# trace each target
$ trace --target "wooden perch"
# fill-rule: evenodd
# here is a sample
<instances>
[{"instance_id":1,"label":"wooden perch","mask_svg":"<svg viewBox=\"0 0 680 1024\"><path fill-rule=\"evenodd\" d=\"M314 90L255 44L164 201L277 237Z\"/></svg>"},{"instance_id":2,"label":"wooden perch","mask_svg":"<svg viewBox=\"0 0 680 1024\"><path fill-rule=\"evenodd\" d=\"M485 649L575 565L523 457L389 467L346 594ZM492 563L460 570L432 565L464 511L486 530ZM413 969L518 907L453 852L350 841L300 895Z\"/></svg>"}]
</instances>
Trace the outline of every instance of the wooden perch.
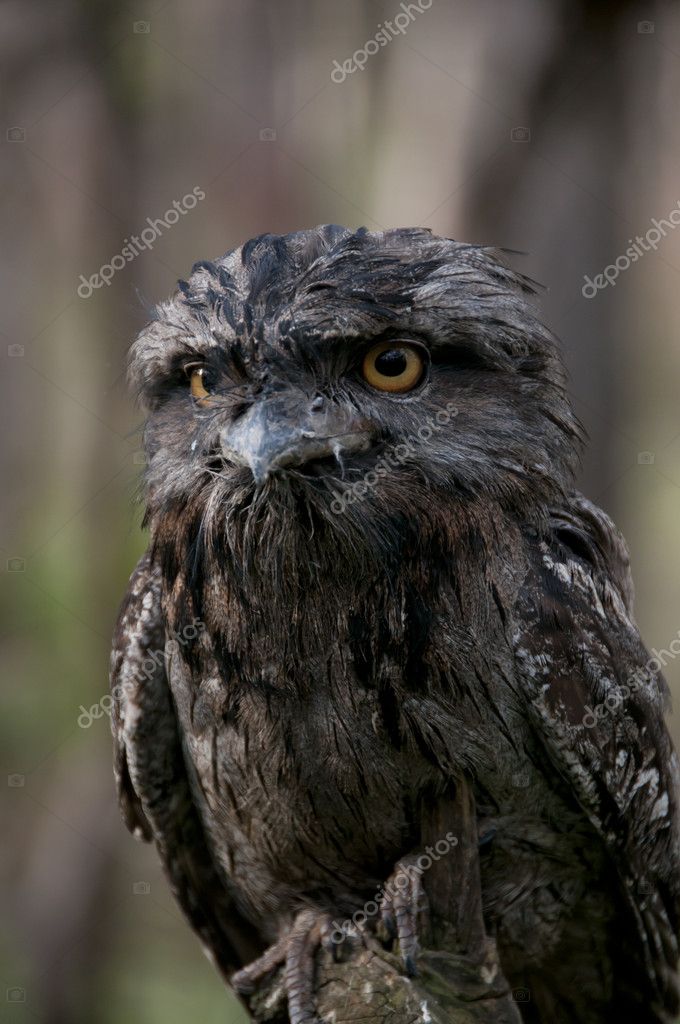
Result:
<instances>
[{"instance_id":1,"label":"wooden perch","mask_svg":"<svg viewBox=\"0 0 680 1024\"><path fill-rule=\"evenodd\" d=\"M477 826L473 797L468 786L463 781L437 805L424 827L423 848L451 832L459 842L429 868L423 878L431 904L440 909L440 916L431 920L427 945L418 956L418 977L406 978L401 961L395 954L384 951L377 941L371 948L358 949L340 963L334 963L330 955L319 949L315 985L318 1019L325 1024L471 1024L520 1024L521 1017L498 960L495 942L486 935L482 917ZM284 1024L288 1021L282 975L279 971L266 989L249 998L246 1005L255 1024Z\"/></svg>"}]
</instances>

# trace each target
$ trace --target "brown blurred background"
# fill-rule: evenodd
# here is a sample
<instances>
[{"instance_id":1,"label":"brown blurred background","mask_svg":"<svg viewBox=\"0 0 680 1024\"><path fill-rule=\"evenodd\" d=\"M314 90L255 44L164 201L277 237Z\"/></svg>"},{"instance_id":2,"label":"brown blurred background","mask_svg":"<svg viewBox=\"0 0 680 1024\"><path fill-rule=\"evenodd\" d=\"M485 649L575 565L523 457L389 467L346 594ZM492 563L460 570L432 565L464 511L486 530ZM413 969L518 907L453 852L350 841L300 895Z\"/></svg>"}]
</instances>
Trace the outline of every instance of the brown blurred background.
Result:
<instances>
[{"instance_id":1,"label":"brown blurred background","mask_svg":"<svg viewBox=\"0 0 680 1024\"><path fill-rule=\"evenodd\" d=\"M453 237L521 250L514 263L549 287L540 299L545 319L562 338L576 409L592 437L581 487L617 519L631 546L639 622L649 647L666 648L680 628L678 565L680 478L680 345L680 232L668 218L680 200L680 14L677 5L538 0L422 0L421 6L390 0L209 0L112 3L14 0L0 4L0 49L4 79L0 102L3 251L0 257L0 466L4 500L0 517L3 703L1 796L5 811L0 862L4 886L0 949L0 1020L44 1024L165 1024L243 1020L172 903L152 850L135 843L122 826L115 807L105 695L109 636L125 581L145 543L133 499L139 468L139 417L125 391L125 351L152 303L164 297L196 259L214 257L261 231L284 232L328 221L373 228L421 224ZM82 285L194 188L206 195L114 274L103 287ZM582 286L619 258L614 282L586 299ZM680 660L666 668L672 690L680 692ZM626 250L637 235L642 255L626 267ZM386 46L369 42L382 30Z\"/></svg>"}]
</instances>

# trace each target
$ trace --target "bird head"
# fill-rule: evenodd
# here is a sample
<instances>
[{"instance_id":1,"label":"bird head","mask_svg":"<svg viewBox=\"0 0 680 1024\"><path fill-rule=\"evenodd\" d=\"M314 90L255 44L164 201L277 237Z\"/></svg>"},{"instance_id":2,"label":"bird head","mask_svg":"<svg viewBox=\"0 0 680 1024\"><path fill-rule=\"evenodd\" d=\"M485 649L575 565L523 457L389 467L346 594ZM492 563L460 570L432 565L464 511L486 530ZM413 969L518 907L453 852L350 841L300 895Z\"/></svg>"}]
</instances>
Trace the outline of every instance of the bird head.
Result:
<instances>
[{"instance_id":1,"label":"bird head","mask_svg":"<svg viewBox=\"0 0 680 1024\"><path fill-rule=\"evenodd\" d=\"M556 344L529 304L532 283L508 267L498 251L441 238L422 228L374 232L325 226L284 236L261 235L215 261L199 261L168 302L161 303L131 349L130 376L149 415L145 433L149 519L156 530L187 517L207 544L223 534L240 559L256 544L281 547L295 534L298 553L332 537L354 550L395 551L405 536L429 536L457 502L473 499L524 513L571 485L581 436L565 392L565 374Z\"/></svg>"}]
</instances>

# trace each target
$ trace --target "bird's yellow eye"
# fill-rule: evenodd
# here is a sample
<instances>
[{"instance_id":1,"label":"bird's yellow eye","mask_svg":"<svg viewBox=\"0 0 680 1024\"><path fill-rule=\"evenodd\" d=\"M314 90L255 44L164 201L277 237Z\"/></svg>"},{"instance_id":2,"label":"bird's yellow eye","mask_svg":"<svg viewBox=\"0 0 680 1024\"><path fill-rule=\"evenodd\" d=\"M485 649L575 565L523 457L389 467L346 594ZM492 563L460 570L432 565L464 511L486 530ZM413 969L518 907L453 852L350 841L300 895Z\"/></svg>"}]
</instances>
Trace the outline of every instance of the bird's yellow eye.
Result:
<instances>
[{"instance_id":1,"label":"bird's yellow eye","mask_svg":"<svg viewBox=\"0 0 680 1024\"><path fill-rule=\"evenodd\" d=\"M190 381L190 387L192 396L197 399L201 399L208 396L208 392L203 383L204 369L196 369L192 371Z\"/></svg>"},{"instance_id":2,"label":"bird's yellow eye","mask_svg":"<svg viewBox=\"0 0 680 1024\"><path fill-rule=\"evenodd\" d=\"M394 393L404 393L410 391L421 381L425 368L425 363L422 351L419 346L404 342L393 341L379 343L373 346L364 357L362 368L363 377L371 386L379 390Z\"/></svg>"},{"instance_id":3,"label":"bird's yellow eye","mask_svg":"<svg viewBox=\"0 0 680 1024\"><path fill-rule=\"evenodd\" d=\"M204 378L205 372L204 367L187 367L187 371L190 381L190 392L193 398L202 406L207 404L206 399L209 399L209 392L205 386Z\"/></svg>"}]
</instances>

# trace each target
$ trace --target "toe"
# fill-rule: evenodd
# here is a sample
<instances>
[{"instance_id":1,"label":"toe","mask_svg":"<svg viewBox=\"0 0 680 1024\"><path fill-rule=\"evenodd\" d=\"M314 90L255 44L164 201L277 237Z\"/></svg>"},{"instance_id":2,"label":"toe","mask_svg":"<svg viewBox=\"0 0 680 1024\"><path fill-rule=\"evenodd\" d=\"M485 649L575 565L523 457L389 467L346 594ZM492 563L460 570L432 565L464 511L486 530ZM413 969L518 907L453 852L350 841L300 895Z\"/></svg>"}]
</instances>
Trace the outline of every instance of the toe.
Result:
<instances>
[{"instance_id":1,"label":"toe","mask_svg":"<svg viewBox=\"0 0 680 1024\"><path fill-rule=\"evenodd\" d=\"M382 909L382 919L387 930L398 940L400 952L406 973L413 977L417 972L416 962L419 949L419 924L426 921L427 913L427 901L422 882L422 870L415 859L410 858L399 862L385 888L385 899Z\"/></svg>"},{"instance_id":2,"label":"toe","mask_svg":"<svg viewBox=\"0 0 680 1024\"><path fill-rule=\"evenodd\" d=\"M280 940L273 945L259 958L231 976L230 981L235 990L243 995L248 995L253 993L260 982L271 972L283 963L285 958L286 945L284 940Z\"/></svg>"},{"instance_id":3,"label":"toe","mask_svg":"<svg viewBox=\"0 0 680 1024\"><path fill-rule=\"evenodd\" d=\"M319 1024L315 1011L314 988L315 954L321 942L323 932L331 925L329 919L320 917L312 911L303 911L298 915L288 940L285 967L285 978L290 1024Z\"/></svg>"}]
</instances>

